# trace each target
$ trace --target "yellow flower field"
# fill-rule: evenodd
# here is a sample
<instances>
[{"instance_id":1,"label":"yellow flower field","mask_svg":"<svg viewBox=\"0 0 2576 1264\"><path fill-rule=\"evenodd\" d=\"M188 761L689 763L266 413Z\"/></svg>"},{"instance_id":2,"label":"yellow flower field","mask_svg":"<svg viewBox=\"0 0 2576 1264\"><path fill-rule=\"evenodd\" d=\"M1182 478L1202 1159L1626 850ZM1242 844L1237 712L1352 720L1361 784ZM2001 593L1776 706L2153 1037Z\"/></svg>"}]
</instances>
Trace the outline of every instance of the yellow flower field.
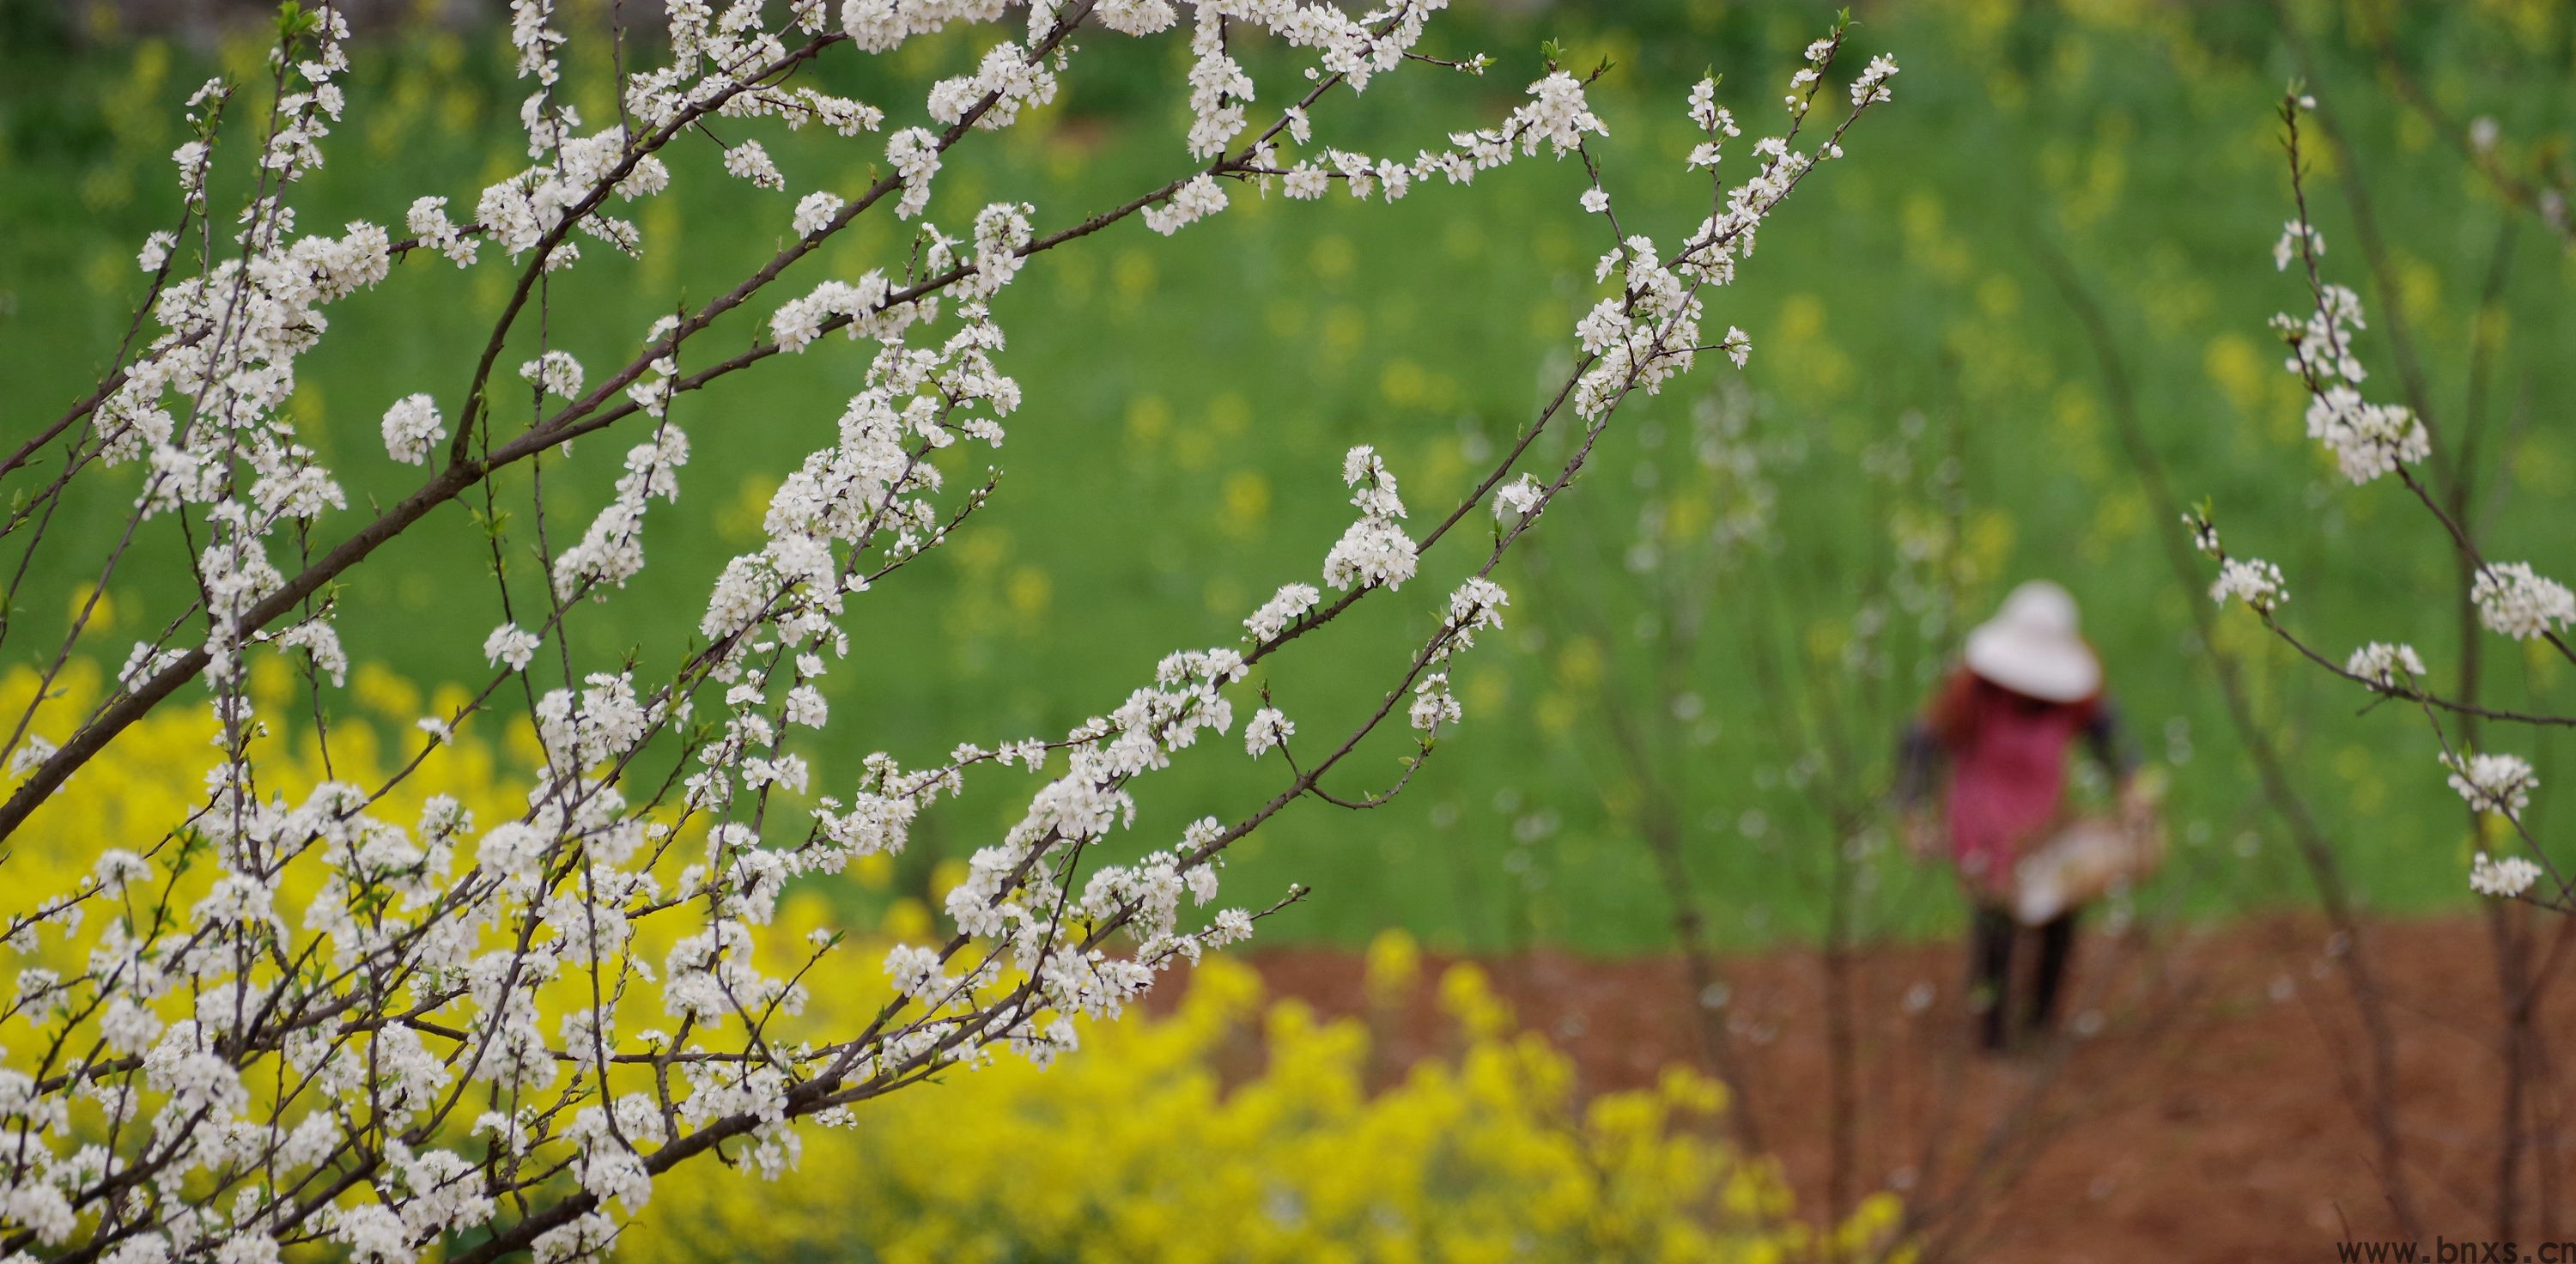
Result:
<instances>
[{"instance_id":1,"label":"yellow flower field","mask_svg":"<svg viewBox=\"0 0 2576 1264\"><path fill-rule=\"evenodd\" d=\"M1372 1094L1371 1033L1360 1019L1323 1019L1299 1002L1269 1000L1255 968L1215 957L1193 971L1177 1006L1090 1027L1081 1050L1045 1070L1008 1056L860 1107L841 1128L807 1127L797 1167L775 1183L721 1161L664 1184L620 1247L631 1261L862 1260L907 1264L1037 1261L1289 1262L1776 1261L1882 1245L1898 1208L1882 1198L1825 1242L1799 1220L1771 1164L1738 1156L1715 1134L1725 1092L1689 1068L1671 1067L1654 1089L1580 1097L1569 1058L1517 1021L1474 966L1451 967L1438 988L1455 1053L1418 1063ZM43 844L11 859L21 890L68 889L105 848L143 849L198 801L217 729L203 707L148 717L50 801L35 824ZM510 819L522 801L490 739L468 733L436 751L386 796L385 815L401 820L436 794L454 795L484 824ZM826 956L810 1020L866 1011L890 995L869 944ZM333 727L330 776L373 787L419 747L407 731L398 749L365 724ZM839 919L832 891L820 884L792 894L767 934L786 944ZM100 672L76 663L38 714L38 733L71 723L98 695ZM1381 997L1408 993L1420 954L1393 932L1370 953L1370 990ZM421 713L423 693L392 674L362 668L352 692L388 717ZM291 800L324 778L320 744L290 721L263 741L289 744L297 783L266 788ZM79 961L87 930L44 940L19 964L62 969ZM293 715L294 683L280 670L256 682L260 715ZM872 938L927 931L919 904L898 900ZM24 706L38 680L23 668L0 684L0 705ZM0 1026L0 1041L23 1042L34 1029L25 1013ZM294 917L297 893L290 881L281 913Z\"/></svg>"}]
</instances>

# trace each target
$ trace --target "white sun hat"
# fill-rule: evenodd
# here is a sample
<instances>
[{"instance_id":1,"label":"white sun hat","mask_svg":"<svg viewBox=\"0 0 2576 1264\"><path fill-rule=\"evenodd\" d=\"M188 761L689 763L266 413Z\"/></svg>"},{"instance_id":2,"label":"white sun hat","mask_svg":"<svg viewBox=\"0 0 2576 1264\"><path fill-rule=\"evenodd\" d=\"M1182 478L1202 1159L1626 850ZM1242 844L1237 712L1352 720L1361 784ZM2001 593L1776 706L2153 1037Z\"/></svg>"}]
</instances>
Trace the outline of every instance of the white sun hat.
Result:
<instances>
[{"instance_id":1,"label":"white sun hat","mask_svg":"<svg viewBox=\"0 0 2576 1264\"><path fill-rule=\"evenodd\" d=\"M2075 703L2095 695L2101 683L2101 665L2092 650L2079 634L2077 604L2066 590L2053 582L2038 580L2023 583L2011 592L1995 617L1969 632L1964 659L1972 673L2006 689L2048 702Z\"/></svg>"}]
</instances>

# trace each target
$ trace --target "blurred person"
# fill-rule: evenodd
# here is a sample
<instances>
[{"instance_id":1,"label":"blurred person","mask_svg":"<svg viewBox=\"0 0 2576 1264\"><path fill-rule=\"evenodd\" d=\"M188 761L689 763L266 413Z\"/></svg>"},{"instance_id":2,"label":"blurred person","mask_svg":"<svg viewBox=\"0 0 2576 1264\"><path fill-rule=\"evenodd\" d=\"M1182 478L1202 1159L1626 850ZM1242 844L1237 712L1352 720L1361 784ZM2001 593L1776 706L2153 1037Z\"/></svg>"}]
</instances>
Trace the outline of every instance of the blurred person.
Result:
<instances>
[{"instance_id":1,"label":"blurred person","mask_svg":"<svg viewBox=\"0 0 2576 1264\"><path fill-rule=\"evenodd\" d=\"M2126 817L2146 810L2096 653L2078 632L2078 607L2066 589L2047 581L2030 581L2012 590L1995 617L1969 632L1961 664L1902 735L1896 793L1907 845L1918 857L1937 853L1946 826L1948 852L1972 909L1970 999L1984 1047L2001 1052L2013 1035L2012 961L2025 927L2015 908L2016 864L2071 821L2066 794L2068 747L2079 737L2113 777ZM2039 954L2022 1017L2030 1031L2050 1029L2074 946L2081 903L2064 906L2033 926Z\"/></svg>"}]
</instances>

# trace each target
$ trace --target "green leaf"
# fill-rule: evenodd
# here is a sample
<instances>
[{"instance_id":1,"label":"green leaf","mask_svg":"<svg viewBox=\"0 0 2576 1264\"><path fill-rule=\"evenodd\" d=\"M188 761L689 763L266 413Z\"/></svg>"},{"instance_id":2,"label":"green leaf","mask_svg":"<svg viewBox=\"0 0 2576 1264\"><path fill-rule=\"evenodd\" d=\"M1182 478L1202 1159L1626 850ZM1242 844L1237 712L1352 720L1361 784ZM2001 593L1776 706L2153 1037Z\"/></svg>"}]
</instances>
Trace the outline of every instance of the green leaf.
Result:
<instances>
[{"instance_id":1,"label":"green leaf","mask_svg":"<svg viewBox=\"0 0 2576 1264\"><path fill-rule=\"evenodd\" d=\"M278 28L281 41L291 44L302 37L313 34L320 29L321 20L318 12L306 10L298 0L284 0L279 9Z\"/></svg>"}]
</instances>

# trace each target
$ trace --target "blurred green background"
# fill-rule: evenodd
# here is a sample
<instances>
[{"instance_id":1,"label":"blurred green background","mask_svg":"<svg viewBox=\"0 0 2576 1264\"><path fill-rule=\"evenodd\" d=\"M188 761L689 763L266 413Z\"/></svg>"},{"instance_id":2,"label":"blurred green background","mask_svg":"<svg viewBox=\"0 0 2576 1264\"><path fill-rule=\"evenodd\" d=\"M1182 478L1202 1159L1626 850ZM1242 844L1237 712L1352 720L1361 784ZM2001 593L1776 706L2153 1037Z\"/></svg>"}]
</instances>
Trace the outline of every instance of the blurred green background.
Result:
<instances>
[{"instance_id":1,"label":"blurred green background","mask_svg":"<svg viewBox=\"0 0 2576 1264\"><path fill-rule=\"evenodd\" d=\"M1835 854L1850 857L1861 934L1936 934L1957 916L1945 877L1891 855L1880 816L1894 726L1929 686L1960 631L2022 578L2055 577L2078 594L2141 753L2173 767L2176 858L2140 904L2205 917L2308 899L2230 729L2158 536L2182 529L2151 510L2116 436L2089 346L2040 261L2059 250L2102 300L2129 363L2146 427L2183 496L2211 498L2232 547L2285 565L2301 632L2338 656L2365 639L2412 640L2442 676L2458 661L2449 556L2399 488L2347 489L2310 442L2266 317L2305 300L2268 254L2290 205L2273 104L2303 74L2368 162L2356 173L2322 152L2314 198L2334 271L2376 306L2338 181L2367 182L2435 401L2464 412L2481 289L2502 274L2483 389L2493 556L2557 568L2576 453L2556 406L2576 387L2575 255L2495 195L2389 88L2374 31L2453 118L2493 115L2514 147L2562 132L2576 103L2576 15L2553 3L2295 5L1908 0L1859 6L1855 53L1900 56L1897 97L1781 212L1712 318L1752 334L1750 368L1715 365L1623 413L1576 492L1503 569L1511 622L1460 668L1468 721L1395 804L1363 816L1302 802L1232 853L1230 899L1262 904L1294 880L1318 894L1268 927L1273 939L1354 943L1389 925L1462 952L1547 944L1610 954L1668 946L1667 892L1639 835L1650 818L1671 823L1722 942L1743 947L1819 933ZM926 763L955 743L1048 734L1116 705L1166 651L1233 642L1243 616L1281 582L1310 581L1350 513L1336 474L1345 447L1377 444L1422 524L1442 515L1561 380L1602 240L1573 165L1533 161L1388 205L1255 197L1167 242L1132 222L1046 256L997 303L1028 405L1011 420L998 498L950 547L857 603L818 784L827 791L874 748ZM18 3L0 21L0 433L30 434L91 385L143 288L134 250L174 216L180 101L214 69L255 76L263 49L122 32L106 9ZM1670 239L1705 214L1706 183L1684 172L1686 86L1714 66L1751 139L1775 129L1786 72L1831 14L1814 3L1466 6L1435 21L1430 51L1497 58L1481 82L1416 67L1318 111L1344 144L1403 154L1507 110L1554 39L1574 65L1613 64L1596 89L1610 187L1628 223ZM837 339L688 399L673 414L696 441L680 505L651 511L644 575L570 624L586 653L664 663L686 643L724 559L754 545L773 481L828 435L864 361ZM2225 638L2372 907L2413 911L2465 904L2469 837L2421 722L2294 663L2235 611ZM300 201L308 231L360 217L395 225L416 195L445 194L457 210L525 161L503 36L494 26L403 24L364 39L336 151ZM863 187L884 143L729 123L722 136L759 135L790 179L782 195L725 178L709 144L679 148L672 193L643 205L640 262L598 249L553 288L553 338L604 374L662 311L724 289L776 249L801 191ZM956 234L987 199L1026 199L1044 232L1184 172L1181 44L1094 34L1040 119L952 153L930 217ZM394 398L428 390L451 417L509 276L493 259L464 273L424 254L331 312L332 336L304 363L294 410L362 509L419 477L384 458L376 422ZM421 682L473 679L499 608L478 534L458 509L350 577L339 623L352 654ZM1485 538L1481 515L1406 585L1266 672L1306 744L1337 739L1387 684ZM1259 802L1285 773L1224 741L1139 784L1138 847ZM136 474L71 505L21 591L21 656L50 652L96 552L65 544L119 528ZM950 32L873 67L827 57L819 80L913 118L926 83L969 66L990 35ZM1030 783L992 778L926 819L904 870L912 887L1016 820ZM157 524L111 586L117 622L81 647L112 668L185 572L177 536ZM545 475L559 535L588 521L631 437L611 433ZM790 290L899 261L911 228L871 215L790 277ZM2491 642L2495 688L2563 694L2551 665ZM1394 777L1402 738L1369 746L1335 786L1353 795ZM593 121L612 113L606 64L576 62L566 88ZM1272 49L1249 58L1272 103L1295 80ZM1764 504L1769 527L1737 546L1710 537ZM2547 784L2564 768L2548 742L2522 741ZM604 2L566 0L566 22L605 22ZM754 326L737 319L702 345L743 346Z\"/></svg>"}]
</instances>

